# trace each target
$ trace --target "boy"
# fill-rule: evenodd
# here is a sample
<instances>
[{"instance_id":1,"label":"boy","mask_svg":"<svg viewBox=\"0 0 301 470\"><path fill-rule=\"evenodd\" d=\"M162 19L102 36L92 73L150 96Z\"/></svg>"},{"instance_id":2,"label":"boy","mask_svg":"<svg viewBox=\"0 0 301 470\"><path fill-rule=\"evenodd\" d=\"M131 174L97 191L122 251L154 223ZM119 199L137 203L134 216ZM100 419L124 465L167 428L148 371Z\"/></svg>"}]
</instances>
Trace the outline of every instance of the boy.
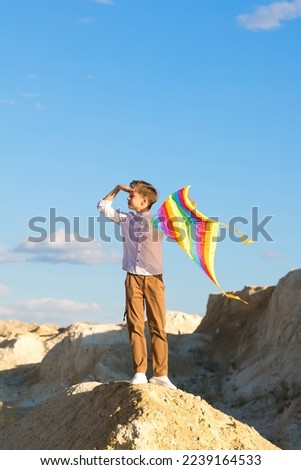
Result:
<instances>
[{"instance_id":1,"label":"boy","mask_svg":"<svg viewBox=\"0 0 301 470\"><path fill-rule=\"evenodd\" d=\"M142 384L147 383L147 346L144 328L144 305L146 312L150 335L151 345L153 376L148 382L160 385L173 389L177 389L170 381L168 377L168 346L165 328L166 317L164 287L162 275L162 246L163 234L149 223L152 218L150 210L152 206L158 199L158 194L155 188L149 183L139 180L134 180L128 185L119 184L103 198L99 201L97 208L103 215L116 223L120 224L122 234L124 238L123 247L123 259L122 268L127 272L125 282L126 306L126 315L135 373L130 382L132 384ZM112 208L112 202L120 190L127 193L128 208L132 210L126 213Z\"/></svg>"}]
</instances>

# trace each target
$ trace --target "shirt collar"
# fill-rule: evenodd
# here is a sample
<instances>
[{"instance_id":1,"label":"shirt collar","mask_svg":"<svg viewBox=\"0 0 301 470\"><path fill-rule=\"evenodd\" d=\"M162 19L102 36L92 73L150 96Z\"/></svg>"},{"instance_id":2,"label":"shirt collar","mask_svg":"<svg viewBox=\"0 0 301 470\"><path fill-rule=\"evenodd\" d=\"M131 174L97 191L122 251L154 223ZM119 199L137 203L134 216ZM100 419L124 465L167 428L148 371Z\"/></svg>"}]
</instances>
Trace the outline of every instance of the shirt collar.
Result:
<instances>
[{"instance_id":1,"label":"shirt collar","mask_svg":"<svg viewBox=\"0 0 301 470\"><path fill-rule=\"evenodd\" d=\"M153 216L151 212L150 211L146 211L141 213L136 212L135 215L135 217L142 218L144 218L148 220L152 219Z\"/></svg>"}]
</instances>

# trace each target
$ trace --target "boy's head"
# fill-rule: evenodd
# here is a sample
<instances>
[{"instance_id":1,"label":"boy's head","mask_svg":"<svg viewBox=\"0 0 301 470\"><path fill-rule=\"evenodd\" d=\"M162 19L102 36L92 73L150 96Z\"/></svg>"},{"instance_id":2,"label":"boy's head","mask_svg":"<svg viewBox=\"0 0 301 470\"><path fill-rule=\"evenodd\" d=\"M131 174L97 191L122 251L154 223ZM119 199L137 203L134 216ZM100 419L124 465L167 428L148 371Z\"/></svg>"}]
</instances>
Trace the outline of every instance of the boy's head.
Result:
<instances>
[{"instance_id":1,"label":"boy's head","mask_svg":"<svg viewBox=\"0 0 301 470\"><path fill-rule=\"evenodd\" d=\"M146 182L142 180L134 180L130 183L130 187L133 189L141 196L147 201L147 208L150 209L155 202L157 202L159 196L157 191L151 184Z\"/></svg>"}]
</instances>

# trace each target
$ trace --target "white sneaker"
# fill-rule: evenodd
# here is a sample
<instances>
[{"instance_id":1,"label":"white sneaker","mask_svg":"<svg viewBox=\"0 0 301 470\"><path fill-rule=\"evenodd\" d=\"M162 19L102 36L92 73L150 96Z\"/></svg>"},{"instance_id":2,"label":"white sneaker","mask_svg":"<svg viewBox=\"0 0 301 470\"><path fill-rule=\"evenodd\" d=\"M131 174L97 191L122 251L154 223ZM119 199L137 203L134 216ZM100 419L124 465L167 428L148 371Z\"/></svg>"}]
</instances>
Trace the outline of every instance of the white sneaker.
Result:
<instances>
[{"instance_id":1,"label":"white sneaker","mask_svg":"<svg viewBox=\"0 0 301 470\"><path fill-rule=\"evenodd\" d=\"M140 372L137 372L134 376L130 381L130 384L134 385L137 384L144 384L148 383L148 382L147 378L145 374Z\"/></svg>"},{"instance_id":2,"label":"white sneaker","mask_svg":"<svg viewBox=\"0 0 301 470\"><path fill-rule=\"evenodd\" d=\"M157 376L159 377L153 376L149 381L150 383L159 385L175 390L178 388L173 384L172 384L167 375L163 376Z\"/></svg>"}]
</instances>

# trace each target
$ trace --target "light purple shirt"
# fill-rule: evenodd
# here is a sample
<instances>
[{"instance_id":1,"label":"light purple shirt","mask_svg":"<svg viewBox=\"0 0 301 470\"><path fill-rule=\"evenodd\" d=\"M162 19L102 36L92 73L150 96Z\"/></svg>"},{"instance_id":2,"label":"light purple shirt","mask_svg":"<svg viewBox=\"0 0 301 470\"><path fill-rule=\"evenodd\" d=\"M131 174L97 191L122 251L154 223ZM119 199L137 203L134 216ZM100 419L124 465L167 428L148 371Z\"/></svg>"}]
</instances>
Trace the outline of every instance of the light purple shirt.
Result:
<instances>
[{"instance_id":1,"label":"light purple shirt","mask_svg":"<svg viewBox=\"0 0 301 470\"><path fill-rule=\"evenodd\" d=\"M131 211L127 213L117 210L112 207L112 201L101 199L98 203L97 208L103 215L118 224L120 224L122 234L124 238L123 247L123 255L122 268L126 271L132 274L145 275L153 275L162 274L163 269L162 248L163 233L157 230L153 225L149 223L152 218L152 214L148 211L141 214L136 214Z\"/></svg>"}]
</instances>

